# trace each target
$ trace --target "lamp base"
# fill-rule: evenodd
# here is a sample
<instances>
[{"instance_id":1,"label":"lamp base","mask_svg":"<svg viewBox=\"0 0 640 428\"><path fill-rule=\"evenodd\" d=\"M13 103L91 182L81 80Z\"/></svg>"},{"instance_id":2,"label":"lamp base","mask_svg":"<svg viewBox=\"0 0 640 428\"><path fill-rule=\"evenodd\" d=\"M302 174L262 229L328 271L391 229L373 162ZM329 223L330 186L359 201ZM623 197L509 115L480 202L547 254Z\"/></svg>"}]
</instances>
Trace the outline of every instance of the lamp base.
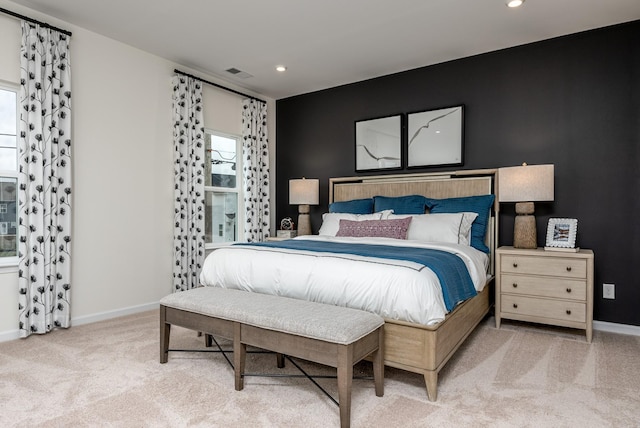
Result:
<instances>
[{"instance_id":1,"label":"lamp base","mask_svg":"<svg viewBox=\"0 0 640 428\"><path fill-rule=\"evenodd\" d=\"M298 231L297 236L307 235L312 235L310 220L309 211L309 205L299 205L298 226Z\"/></svg>"},{"instance_id":2,"label":"lamp base","mask_svg":"<svg viewBox=\"0 0 640 428\"><path fill-rule=\"evenodd\" d=\"M535 216L533 214L534 210L534 206L533 202L516 203L516 214L514 228L514 248L527 249L537 249L537 236Z\"/></svg>"}]
</instances>

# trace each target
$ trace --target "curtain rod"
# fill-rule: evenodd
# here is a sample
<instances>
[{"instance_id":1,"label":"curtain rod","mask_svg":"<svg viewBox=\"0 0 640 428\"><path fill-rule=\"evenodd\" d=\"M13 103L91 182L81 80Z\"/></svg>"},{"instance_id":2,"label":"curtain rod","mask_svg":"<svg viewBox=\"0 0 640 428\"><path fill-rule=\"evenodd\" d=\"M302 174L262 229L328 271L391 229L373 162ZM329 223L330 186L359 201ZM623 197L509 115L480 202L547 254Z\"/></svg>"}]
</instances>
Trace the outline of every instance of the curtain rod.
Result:
<instances>
[{"instance_id":1,"label":"curtain rod","mask_svg":"<svg viewBox=\"0 0 640 428\"><path fill-rule=\"evenodd\" d=\"M0 12L13 17L20 19L46 27L57 31L71 37L72 33L69 31L62 29L56 27L47 23L33 19L28 17L11 11L0 7Z\"/></svg>"},{"instance_id":2,"label":"curtain rod","mask_svg":"<svg viewBox=\"0 0 640 428\"><path fill-rule=\"evenodd\" d=\"M198 80L202 82L219 88L236 94L245 97L255 100L264 104L267 104L267 102L261 99L255 97L235 90L206 80L190 74L179 70L174 68L174 72Z\"/></svg>"}]
</instances>

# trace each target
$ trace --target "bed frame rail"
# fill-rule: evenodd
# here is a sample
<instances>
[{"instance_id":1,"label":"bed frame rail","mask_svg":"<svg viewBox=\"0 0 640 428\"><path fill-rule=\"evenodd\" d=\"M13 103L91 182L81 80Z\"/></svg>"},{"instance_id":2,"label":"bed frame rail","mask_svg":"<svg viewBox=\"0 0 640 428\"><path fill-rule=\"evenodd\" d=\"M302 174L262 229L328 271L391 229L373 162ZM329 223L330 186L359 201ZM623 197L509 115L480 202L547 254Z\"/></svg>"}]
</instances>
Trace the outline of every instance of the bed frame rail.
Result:
<instances>
[{"instance_id":1,"label":"bed frame rail","mask_svg":"<svg viewBox=\"0 0 640 428\"><path fill-rule=\"evenodd\" d=\"M432 326L426 326L392 320L385 320L385 365L406 370L424 375L428 398L434 402L437 397L438 373L488 312L491 306L491 295L495 260L494 255L498 240L498 221L499 205L496 199L492 208L486 242L491 250L489 272L491 276L481 293L459 305L441 322ZM404 174L377 176L330 178L329 183L329 202L373 197L378 195L385 196L400 196L417 194L433 198L446 198L493 194L497 194L496 169L485 169L440 173Z\"/></svg>"}]
</instances>

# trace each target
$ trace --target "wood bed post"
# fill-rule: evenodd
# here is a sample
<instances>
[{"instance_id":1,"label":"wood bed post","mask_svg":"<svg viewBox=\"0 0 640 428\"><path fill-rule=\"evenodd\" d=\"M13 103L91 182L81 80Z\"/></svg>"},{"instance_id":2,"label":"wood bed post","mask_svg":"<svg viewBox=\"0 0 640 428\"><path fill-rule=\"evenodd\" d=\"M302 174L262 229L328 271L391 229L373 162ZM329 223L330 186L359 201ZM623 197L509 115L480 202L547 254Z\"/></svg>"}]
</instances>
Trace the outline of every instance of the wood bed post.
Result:
<instances>
[{"instance_id":1,"label":"wood bed post","mask_svg":"<svg viewBox=\"0 0 640 428\"><path fill-rule=\"evenodd\" d=\"M427 392L428 399L431 401L437 401L437 391L438 371L425 371L424 376Z\"/></svg>"}]
</instances>

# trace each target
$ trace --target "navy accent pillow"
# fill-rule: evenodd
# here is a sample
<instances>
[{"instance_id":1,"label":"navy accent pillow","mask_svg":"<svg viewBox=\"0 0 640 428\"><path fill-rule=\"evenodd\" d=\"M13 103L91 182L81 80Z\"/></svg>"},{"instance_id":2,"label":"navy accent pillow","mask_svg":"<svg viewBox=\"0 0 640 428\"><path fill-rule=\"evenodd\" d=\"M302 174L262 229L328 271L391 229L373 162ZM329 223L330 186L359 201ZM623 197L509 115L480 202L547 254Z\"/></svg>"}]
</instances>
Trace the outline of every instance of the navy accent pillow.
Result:
<instances>
[{"instance_id":1,"label":"navy accent pillow","mask_svg":"<svg viewBox=\"0 0 640 428\"><path fill-rule=\"evenodd\" d=\"M386 210L393 210L393 213L398 215L407 214L425 214L426 198L419 195L411 195L407 196L396 197L374 196L374 212L378 212Z\"/></svg>"},{"instance_id":2,"label":"navy accent pillow","mask_svg":"<svg viewBox=\"0 0 640 428\"><path fill-rule=\"evenodd\" d=\"M471 240L470 245L477 249L486 253L490 253L490 249L485 245L485 237L489 220L490 210L491 205L494 203L495 195L483 195L481 196L475 196L454 198L442 199L436 199L426 198L426 203L430 213L445 213L474 212L478 214L471 227Z\"/></svg>"},{"instance_id":3,"label":"navy accent pillow","mask_svg":"<svg viewBox=\"0 0 640 428\"><path fill-rule=\"evenodd\" d=\"M373 213L374 202L372 198L365 199L358 199L346 201L334 202L329 205L329 212L334 213L366 214L370 214Z\"/></svg>"}]
</instances>

